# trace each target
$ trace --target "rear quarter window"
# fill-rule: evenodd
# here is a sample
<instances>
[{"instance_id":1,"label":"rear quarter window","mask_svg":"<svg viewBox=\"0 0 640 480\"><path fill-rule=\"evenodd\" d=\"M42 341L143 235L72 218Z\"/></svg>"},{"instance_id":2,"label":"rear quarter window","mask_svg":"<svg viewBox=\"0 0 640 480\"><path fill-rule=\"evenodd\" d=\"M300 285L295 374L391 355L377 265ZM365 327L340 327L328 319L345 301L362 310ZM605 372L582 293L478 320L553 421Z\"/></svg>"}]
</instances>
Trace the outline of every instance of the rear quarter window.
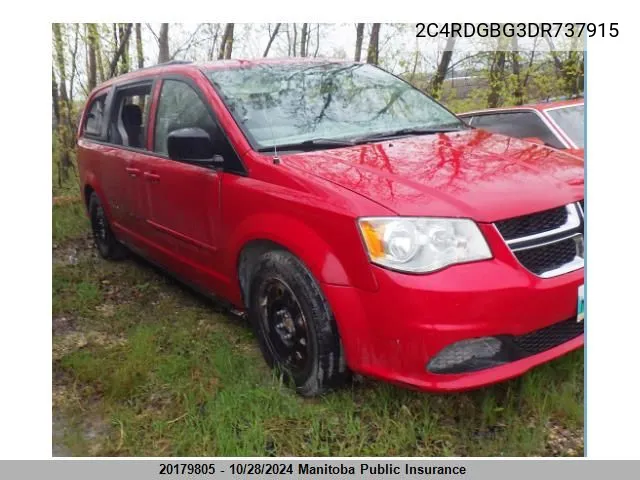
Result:
<instances>
[{"instance_id":1,"label":"rear quarter window","mask_svg":"<svg viewBox=\"0 0 640 480\"><path fill-rule=\"evenodd\" d=\"M104 118L105 100L106 102L106 94L97 97L93 100L87 110L87 113L84 122L84 136L96 137L101 135Z\"/></svg>"}]
</instances>

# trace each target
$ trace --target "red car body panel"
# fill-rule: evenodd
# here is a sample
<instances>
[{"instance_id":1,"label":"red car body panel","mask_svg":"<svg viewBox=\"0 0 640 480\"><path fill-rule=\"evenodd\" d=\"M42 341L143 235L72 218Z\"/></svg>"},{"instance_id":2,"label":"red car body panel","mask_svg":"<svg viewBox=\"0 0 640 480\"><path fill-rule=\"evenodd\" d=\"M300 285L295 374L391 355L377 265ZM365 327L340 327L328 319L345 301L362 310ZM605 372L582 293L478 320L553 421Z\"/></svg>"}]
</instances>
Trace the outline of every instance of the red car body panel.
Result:
<instances>
[{"instance_id":1,"label":"red car body panel","mask_svg":"<svg viewBox=\"0 0 640 480\"><path fill-rule=\"evenodd\" d=\"M79 170L83 196L94 190L101 199L115 234L130 246L197 287L228 299L239 309L244 309L237 267L242 249L256 241L269 241L285 247L301 259L317 279L335 315L349 367L354 371L422 389L447 391L472 388L510 378L583 344L583 336L539 354L498 367L465 374L439 375L428 373L424 365L443 347L458 340L489 335L527 333L576 315L576 290L584 280L582 269L553 278L543 279L523 269L491 222L564 205L583 199L583 162L557 150L480 130L415 137L338 149L282 155L277 163L270 154L255 153L200 68L223 68L243 62L233 61L204 66L174 65L136 72L103 84L90 97L88 102L116 82L174 74L190 78L204 94L246 170L246 175L217 171L86 139L81 126L78 135ZM358 217L395 215L463 217L477 221L494 255L490 260L452 266L428 275L408 275L371 265L355 222ZM155 83L146 148L152 148L155 112L161 84Z\"/></svg>"},{"instance_id":2,"label":"red car body panel","mask_svg":"<svg viewBox=\"0 0 640 480\"><path fill-rule=\"evenodd\" d=\"M552 117L548 114L549 110L575 105L585 104L583 99L572 99L567 100L519 106L496 108L480 110L476 110L460 114L461 117L470 116L475 114L479 114L493 112L502 112L535 111L543 120L547 126L567 147L562 151L584 159L584 149L575 145L573 141L561 127L556 123Z\"/></svg>"},{"instance_id":3,"label":"red car body panel","mask_svg":"<svg viewBox=\"0 0 640 480\"><path fill-rule=\"evenodd\" d=\"M553 149L478 129L455 133L413 137L386 142L312 153L283 156L287 164L331 181L384 205L395 213L406 216L427 215L449 217L467 217L485 223L538 211L577 201L584 197L583 164L570 156L559 153ZM541 198L540 190L544 190L548 193Z\"/></svg>"}]
</instances>

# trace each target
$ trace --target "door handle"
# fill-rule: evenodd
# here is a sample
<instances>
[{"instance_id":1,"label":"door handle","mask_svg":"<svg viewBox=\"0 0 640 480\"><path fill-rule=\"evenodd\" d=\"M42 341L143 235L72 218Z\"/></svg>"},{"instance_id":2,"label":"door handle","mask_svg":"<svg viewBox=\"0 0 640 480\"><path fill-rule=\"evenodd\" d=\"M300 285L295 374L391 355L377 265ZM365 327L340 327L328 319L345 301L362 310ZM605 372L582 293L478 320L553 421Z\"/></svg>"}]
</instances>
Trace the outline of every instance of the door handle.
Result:
<instances>
[{"instance_id":1,"label":"door handle","mask_svg":"<svg viewBox=\"0 0 640 480\"><path fill-rule=\"evenodd\" d=\"M128 174L129 176L134 177L135 177L140 174L140 169L136 168L126 167L125 170Z\"/></svg>"},{"instance_id":2,"label":"door handle","mask_svg":"<svg viewBox=\"0 0 640 480\"><path fill-rule=\"evenodd\" d=\"M149 181L154 182L158 182L160 179L160 175L154 173L148 172L144 172L144 177Z\"/></svg>"}]
</instances>

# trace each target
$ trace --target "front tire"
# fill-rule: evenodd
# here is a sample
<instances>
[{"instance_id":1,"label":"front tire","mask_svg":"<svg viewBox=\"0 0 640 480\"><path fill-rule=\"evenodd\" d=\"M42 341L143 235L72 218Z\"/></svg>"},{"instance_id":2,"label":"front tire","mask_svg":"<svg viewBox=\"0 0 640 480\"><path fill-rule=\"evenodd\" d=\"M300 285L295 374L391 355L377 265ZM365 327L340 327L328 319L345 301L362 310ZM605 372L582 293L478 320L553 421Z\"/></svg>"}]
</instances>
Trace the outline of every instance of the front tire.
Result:
<instances>
[{"instance_id":1,"label":"front tire","mask_svg":"<svg viewBox=\"0 0 640 480\"><path fill-rule=\"evenodd\" d=\"M89 201L89 213L94 240L96 247L103 258L111 260L118 260L126 257L127 252L125 247L117 240L110 226L103 207L96 193L92 191Z\"/></svg>"},{"instance_id":2,"label":"front tire","mask_svg":"<svg viewBox=\"0 0 640 480\"><path fill-rule=\"evenodd\" d=\"M349 376L344 357L344 353L333 314L317 283L307 268L295 256L284 250L268 251L260 257L251 279L249 294L249 316L258 337L262 352L268 364L293 383L298 393L304 396L316 396L344 383Z\"/></svg>"}]
</instances>

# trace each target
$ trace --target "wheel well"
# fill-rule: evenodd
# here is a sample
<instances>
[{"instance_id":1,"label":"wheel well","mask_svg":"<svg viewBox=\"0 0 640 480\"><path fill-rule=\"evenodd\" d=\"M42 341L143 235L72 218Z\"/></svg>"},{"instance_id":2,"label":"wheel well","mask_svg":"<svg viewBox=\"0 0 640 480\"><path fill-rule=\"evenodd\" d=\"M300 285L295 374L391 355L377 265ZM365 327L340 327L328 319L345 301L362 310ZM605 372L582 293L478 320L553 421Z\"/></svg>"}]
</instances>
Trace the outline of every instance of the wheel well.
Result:
<instances>
[{"instance_id":1,"label":"wheel well","mask_svg":"<svg viewBox=\"0 0 640 480\"><path fill-rule=\"evenodd\" d=\"M259 258L266 252L274 250L288 250L284 246L268 240L253 240L245 245L241 251L238 259L237 270L243 304L248 308L249 296L249 288L252 274Z\"/></svg>"}]
</instances>

